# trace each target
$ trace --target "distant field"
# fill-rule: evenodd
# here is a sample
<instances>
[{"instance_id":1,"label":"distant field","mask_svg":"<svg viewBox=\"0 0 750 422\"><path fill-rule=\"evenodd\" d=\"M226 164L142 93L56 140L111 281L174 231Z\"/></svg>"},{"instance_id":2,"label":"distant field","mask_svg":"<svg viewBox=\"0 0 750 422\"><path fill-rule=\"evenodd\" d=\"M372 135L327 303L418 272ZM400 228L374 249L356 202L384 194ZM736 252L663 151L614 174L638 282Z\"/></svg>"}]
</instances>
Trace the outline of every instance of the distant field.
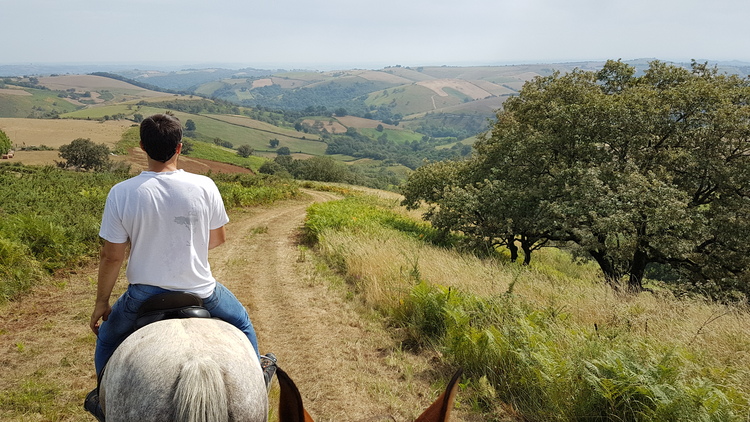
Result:
<instances>
[{"instance_id":1,"label":"distant field","mask_svg":"<svg viewBox=\"0 0 750 422\"><path fill-rule=\"evenodd\" d=\"M248 117L235 115L216 115L210 114L206 116L229 123L263 131L277 133L281 135L285 135L291 137L300 137L303 135L295 130L276 126L271 124L252 119ZM317 137L308 135L307 138L317 140Z\"/></svg>"},{"instance_id":2,"label":"distant field","mask_svg":"<svg viewBox=\"0 0 750 422\"><path fill-rule=\"evenodd\" d=\"M56 160L60 161L57 149L62 145L69 144L77 138L87 138L98 144L106 144L112 149L121 138L124 131L133 124L128 121L109 121L105 122L78 120L54 119L40 119L0 118L0 128L9 136L14 147L45 146L56 149L52 151L17 151L12 161L19 162L29 165L54 165Z\"/></svg>"},{"instance_id":3,"label":"distant field","mask_svg":"<svg viewBox=\"0 0 750 422\"><path fill-rule=\"evenodd\" d=\"M364 128L375 128L379 125L382 125L384 128L389 129L397 130L399 127L392 125L384 124L379 121L353 116L344 116L342 117L336 117L336 119L343 125L347 127L353 127L357 129Z\"/></svg>"},{"instance_id":4,"label":"distant field","mask_svg":"<svg viewBox=\"0 0 750 422\"><path fill-rule=\"evenodd\" d=\"M66 99L58 97L56 93L51 91L36 89L22 89L7 88L0 90L0 117L9 117L26 118L30 116L39 117L47 113L64 113L76 110L79 106L72 103Z\"/></svg>"},{"instance_id":5,"label":"distant field","mask_svg":"<svg viewBox=\"0 0 750 422\"><path fill-rule=\"evenodd\" d=\"M138 107L132 104L129 105L125 104L116 104L114 105L106 105L82 109L61 115L62 119L92 119L94 120L103 118L105 116L111 116L119 114L122 114L129 118L135 113L139 112Z\"/></svg>"},{"instance_id":6,"label":"distant field","mask_svg":"<svg viewBox=\"0 0 750 422\"><path fill-rule=\"evenodd\" d=\"M39 78L39 83L50 89L64 91L70 89L74 89L77 91L95 91L108 90L117 91L130 94L136 94L140 97L164 96L164 93L149 90L118 80L104 77L91 75L64 75L60 76L43 77Z\"/></svg>"},{"instance_id":7,"label":"distant field","mask_svg":"<svg viewBox=\"0 0 750 422\"><path fill-rule=\"evenodd\" d=\"M427 111L437 110L442 108L461 104L462 100L456 97L449 95L438 95L433 89L417 84L376 91L369 95L366 104L377 107L382 105L390 107L391 111L406 116Z\"/></svg>"},{"instance_id":8,"label":"distant field","mask_svg":"<svg viewBox=\"0 0 750 422\"><path fill-rule=\"evenodd\" d=\"M224 87L224 84L220 81L216 81L201 85L195 92L197 94L211 96L215 91Z\"/></svg>"},{"instance_id":9,"label":"distant field","mask_svg":"<svg viewBox=\"0 0 750 422\"><path fill-rule=\"evenodd\" d=\"M0 118L0 127L10 138L13 145L24 146L38 146L45 145L56 149L78 138L88 138L97 144L102 143L113 146L120 140L123 132L134 123L127 121L110 121L104 122L80 120L56 119L34 119L12 118Z\"/></svg>"},{"instance_id":10,"label":"distant field","mask_svg":"<svg viewBox=\"0 0 750 422\"><path fill-rule=\"evenodd\" d=\"M459 92L474 100L488 97L492 95L490 92L468 81L456 79L442 79L440 80L434 80L418 82L417 84L430 89L440 96L447 96L451 93L445 89L449 88Z\"/></svg>"},{"instance_id":11,"label":"distant field","mask_svg":"<svg viewBox=\"0 0 750 422\"><path fill-rule=\"evenodd\" d=\"M498 96L474 101L453 106L446 107L439 111L442 113L453 114L477 114L488 115L488 117L495 114L498 109L502 108L502 104L511 96Z\"/></svg>"},{"instance_id":12,"label":"distant field","mask_svg":"<svg viewBox=\"0 0 750 422\"><path fill-rule=\"evenodd\" d=\"M421 140L423 136L422 134L404 130L397 130L385 129L381 132L379 132L375 129L371 128L363 128L359 131L364 135L376 139L385 134L389 140L399 144L402 144L406 142L417 141Z\"/></svg>"},{"instance_id":13,"label":"distant field","mask_svg":"<svg viewBox=\"0 0 750 422\"><path fill-rule=\"evenodd\" d=\"M20 88L4 88L0 89L0 94L14 95L25 96L31 96L32 94Z\"/></svg>"},{"instance_id":14,"label":"distant field","mask_svg":"<svg viewBox=\"0 0 750 422\"><path fill-rule=\"evenodd\" d=\"M385 72L366 70L359 71L351 71L351 74L372 81L385 82L397 85L404 85L409 84L413 82L412 80Z\"/></svg>"},{"instance_id":15,"label":"distant field","mask_svg":"<svg viewBox=\"0 0 750 422\"><path fill-rule=\"evenodd\" d=\"M307 119L303 120L302 124L306 124L312 127L318 127L319 130L325 130L329 133L334 134L339 134L346 133L348 127L346 127L333 118L329 118L325 117L327 118Z\"/></svg>"}]
</instances>

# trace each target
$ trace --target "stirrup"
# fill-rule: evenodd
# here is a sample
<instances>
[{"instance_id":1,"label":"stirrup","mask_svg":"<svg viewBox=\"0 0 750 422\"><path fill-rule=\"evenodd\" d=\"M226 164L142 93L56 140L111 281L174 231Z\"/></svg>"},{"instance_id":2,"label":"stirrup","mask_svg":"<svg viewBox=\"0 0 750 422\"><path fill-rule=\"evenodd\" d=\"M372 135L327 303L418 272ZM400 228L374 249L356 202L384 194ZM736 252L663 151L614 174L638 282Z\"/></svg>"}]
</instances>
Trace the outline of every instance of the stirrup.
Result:
<instances>
[{"instance_id":1,"label":"stirrup","mask_svg":"<svg viewBox=\"0 0 750 422\"><path fill-rule=\"evenodd\" d=\"M277 367L277 360L276 356L272 353L268 353L265 355L260 356L260 362L263 373L267 391L270 390L270 386L274 375L275 375Z\"/></svg>"}]
</instances>

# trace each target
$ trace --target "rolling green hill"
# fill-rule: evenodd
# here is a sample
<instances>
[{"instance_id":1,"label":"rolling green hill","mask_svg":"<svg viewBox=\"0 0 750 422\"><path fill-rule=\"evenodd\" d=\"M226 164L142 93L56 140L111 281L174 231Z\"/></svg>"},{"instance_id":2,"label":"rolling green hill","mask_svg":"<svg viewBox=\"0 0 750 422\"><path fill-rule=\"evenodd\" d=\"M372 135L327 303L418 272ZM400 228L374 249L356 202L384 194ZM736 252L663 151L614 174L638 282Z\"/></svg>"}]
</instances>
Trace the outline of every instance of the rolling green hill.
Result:
<instances>
[{"instance_id":1,"label":"rolling green hill","mask_svg":"<svg viewBox=\"0 0 750 422\"><path fill-rule=\"evenodd\" d=\"M9 88L0 88L0 117L6 117L37 118L52 117L61 114L73 111L84 106L75 104L59 97L57 93L53 91L30 88L25 89Z\"/></svg>"},{"instance_id":2,"label":"rolling green hill","mask_svg":"<svg viewBox=\"0 0 750 422\"><path fill-rule=\"evenodd\" d=\"M408 129L433 137L438 133L449 133L462 138L472 137L486 129L488 119L492 119L504 100L517 93L525 82L537 76L550 74L556 70L568 71L577 67L595 64L545 65L478 67L389 67L379 70L346 70L326 72L302 71L277 73L270 75L247 77L240 74L206 83L196 88L194 92L246 106L286 110L325 109L330 112L343 108L348 114L377 120L387 124L408 122ZM455 116L472 116L463 119Z\"/></svg>"},{"instance_id":3,"label":"rolling green hill","mask_svg":"<svg viewBox=\"0 0 750 422\"><path fill-rule=\"evenodd\" d=\"M348 177L352 182L388 188L395 185L426 159L443 159L458 155L455 149L439 150L434 147L456 141L456 139L429 140L423 135L403 126L384 124L375 120L346 115L333 115L322 106L301 112L272 111L263 107L249 108L221 100L209 100L199 96L161 93L128 84L120 78L109 79L100 75L47 76L36 81L18 77L5 84L0 93L15 100L3 102L0 117L17 116L93 121L126 122L123 127L135 125L145 116L166 111L173 113L184 123L190 122L195 128L184 133L191 143L196 157L249 167L256 171L284 150L294 162L283 162L292 166L287 169L292 176L304 175L298 162L314 157L326 156L335 161L346 163L352 172ZM350 77L349 84L332 88L329 82L318 82L318 89L360 89L362 85L372 83L361 77ZM311 74L297 74L295 79L272 79L290 85L316 80ZM252 149L250 160L239 157L237 149L246 146ZM93 133L83 130L71 138L96 138ZM67 106L46 114L47 104ZM246 80L232 80L227 86L242 86Z\"/></svg>"}]
</instances>

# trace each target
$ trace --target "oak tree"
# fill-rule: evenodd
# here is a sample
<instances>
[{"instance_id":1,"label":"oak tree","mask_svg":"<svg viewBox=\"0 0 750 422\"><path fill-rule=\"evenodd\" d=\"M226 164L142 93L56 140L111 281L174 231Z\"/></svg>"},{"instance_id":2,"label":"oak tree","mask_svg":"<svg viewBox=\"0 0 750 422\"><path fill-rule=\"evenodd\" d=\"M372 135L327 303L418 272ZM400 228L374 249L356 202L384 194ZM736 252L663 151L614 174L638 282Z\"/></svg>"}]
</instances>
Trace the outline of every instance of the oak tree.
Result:
<instances>
[{"instance_id":1,"label":"oak tree","mask_svg":"<svg viewBox=\"0 0 750 422\"><path fill-rule=\"evenodd\" d=\"M654 61L640 77L630 65L611 60L598 72L580 70L536 78L525 85L518 96L507 100L493 127L475 145L476 152L451 180L439 183L419 181L438 164L416 171L405 187L405 203L413 206L423 200L435 205L429 216L436 225L507 244L513 239L528 248L527 260L532 249L553 242L571 247L578 255L597 261L608 284L639 292L648 266L661 264L695 286L715 292L729 289L750 292L750 248L746 240L750 232L750 83L746 78L718 73L717 69L694 62L689 69ZM418 189L411 185L420 184L431 188Z\"/></svg>"}]
</instances>

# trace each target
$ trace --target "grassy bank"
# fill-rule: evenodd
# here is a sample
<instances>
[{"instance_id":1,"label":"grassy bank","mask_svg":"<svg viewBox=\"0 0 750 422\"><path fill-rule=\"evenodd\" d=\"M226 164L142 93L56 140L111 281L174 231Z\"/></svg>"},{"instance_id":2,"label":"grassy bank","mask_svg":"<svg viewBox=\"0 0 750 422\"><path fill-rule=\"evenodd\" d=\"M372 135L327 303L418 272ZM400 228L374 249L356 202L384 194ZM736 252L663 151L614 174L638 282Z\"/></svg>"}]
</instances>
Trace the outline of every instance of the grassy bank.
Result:
<instances>
[{"instance_id":1,"label":"grassy bank","mask_svg":"<svg viewBox=\"0 0 750 422\"><path fill-rule=\"evenodd\" d=\"M386 316L406 348L439 350L447 367L464 367L469 378L470 402L491 421L514 415L536 421L747 421L750 417L750 316L747 309L717 304L698 298L676 298L665 288L636 296L618 295L600 281L597 267L588 263L574 263L566 253L553 249L542 250L533 266L522 267L502 259L480 259L452 248L434 245L437 234L402 212L395 201L352 198L312 206L305 226L308 238L317 242L317 249L329 265L343 274L353 295L362 303Z\"/></svg>"}]
</instances>

